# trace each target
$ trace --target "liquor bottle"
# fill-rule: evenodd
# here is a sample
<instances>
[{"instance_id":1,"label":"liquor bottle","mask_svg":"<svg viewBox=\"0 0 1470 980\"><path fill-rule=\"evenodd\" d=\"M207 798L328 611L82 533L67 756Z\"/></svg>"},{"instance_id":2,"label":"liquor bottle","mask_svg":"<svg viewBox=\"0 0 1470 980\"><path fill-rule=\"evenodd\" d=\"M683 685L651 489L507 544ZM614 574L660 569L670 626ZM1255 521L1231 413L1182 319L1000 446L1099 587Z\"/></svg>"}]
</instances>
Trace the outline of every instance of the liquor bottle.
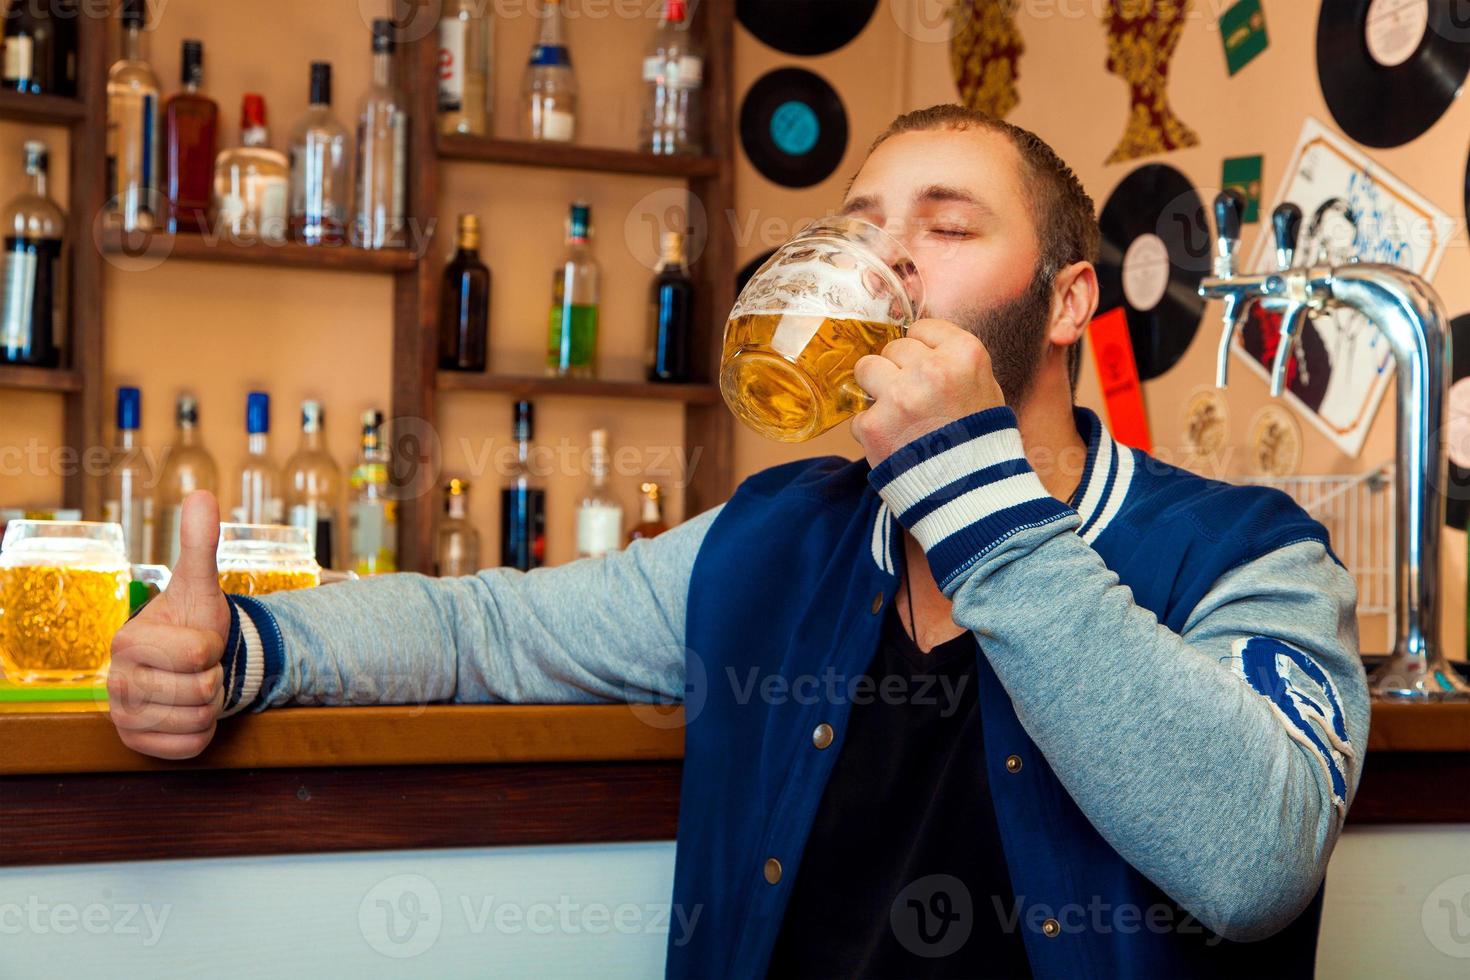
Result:
<instances>
[{"instance_id":1,"label":"liquor bottle","mask_svg":"<svg viewBox=\"0 0 1470 980\"><path fill-rule=\"evenodd\" d=\"M621 507L610 495L607 489L609 460L607 431L602 429L592 430L590 438L589 466L592 482L577 511L576 538L579 558L599 557L622 547L623 512Z\"/></svg>"},{"instance_id":2,"label":"liquor bottle","mask_svg":"<svg viewBox=\"0 0 1470 980\"><path fill-rule=\"evenodd\" d=\"M546 549L545 526L546 509L545 490L529 464L529 451L533 434L534 410L530 401L520 400L515 405L514 437L518 444L518 460L501 491L501 565L525 571L544 565Z\"/></svg>"},{"instance_id":3,"label":"liquor bottle","mask_svg":"<svg viewBox=\"0 0 1470 980\"><path fill-rule=\"evenodd\" d=\"M439 131L444 134L459 134L483 137L490 135L491 130L494 30L494 21L481 0L445 0L439 24Z\"/></svg>"},{"instance_id":4,"label":"liquor bottle","mask_svg":"<svg viewBox=\"0 0 1470 980\"><path fill-rule=\"evenodd\" d=\"M146 59L144 36L146 21L146 0L123 0L121 15L123 31L123 55L110 69L107 86L108 110L107 150L108 221L128 231L153 231L162 219L160 141L160 83Z\"/></svg>"},{"instance_id":5,"label":"liquor bottle","mask_svg":"<svg viewBox=\"0 0 1470 980\"><path fill-rule=\"evenodd\" d=\"M649 341L646 363L648 380L655 382L685 383L691 380L690 357L694 310L694 284L685 264L683 233L665 231L662 241L662 258L650 288Z\"/></svg>"},{"instance_id":6,"label":"liquor bottle","mask_svg":"<svg viewBox=\"0 0 1470 980\"><path fill-rule=\"evenodd\" d=\"M628 538L629 545L636 540L653 538L668 530L668 525L662 520L660 502L660 489L657 483L646 482L641 485L641 491L643 496L641 520L631 531Z\"/></svg>"},{"instance_id":7,"label":"liquor bottle","mask_svg":"<svg viewBox=\"0 0 1470 980\"><path fill-rule=\"evenodd\" d=\"M314 62L311 66L310 107L293 131L290 142L291 192L291 225L293 236L307 245L341 245L345 233L349 192L349 134L332 112L332 73L330 63Z\"/></svg>"},{"instance_id":8,"label":"liquor bottle","mask_svg":"<svg viewBox=\"0 0 1470 980\"><path fill-rule=\"evenodd\" d=\"M547 370L550 375L577 377L592 377L594 373L599 309L599 266L590 253L590 206L578 201L572 205L567 225L567 255L554 272L553 297L549 319Z\"/></svg>"},{"instance_id":9,"label":"liquor bottle","mask_svg":"<svg viewBox=\"0 0 1470 980\"><path fill-rule=\"evenodd\" d=\"M141 408L140 390L135 387L120 387L117 391L116 414L117 437L107 476L104 497L104 521L122 525L125 547L130 563L151 563L153 536L153 502L148 493L149 479L148 467L139 439Z\"/></svg>"},{"instance_id":10,"label":"liquor bottle","mask_svg":"<svg viewBox=\"0 0 1470 980\"><path fill-rule=\"evenodd\" d=\"M643 151L660 155L701 153L703 148L701 88L703 75L703 58L693 33L689 29L686 0L665 0L664 11L657 31L643 58L644 102L639 145Z\"/></svg>"},{"instance_id":11,"label":"liquor bottle","mask_svg":"<svg viewBox=\"0 0 1470 980\"><path fill-rule=\"evenodd\" d=\"M361 577L396 572L397 540L396 501L388 499L388 449L383 440L384 415L377 411L369 411L364 414L360 457L350 479L352 498L350 509L350 562L352 569Z\"/></svg>"},{"instance_id":12,"label":"liquor bottle","mask_svg":"<svg viewBox=\"0 0 1470 980\"><path fill-rule=\"evenodd\" d=\"M80 13L75 0L56 0L39 4L31 0L12 0L4 16L4 41L3 76L0 80L0 88L24 93L73 97L76 93L78 39L77 24Z\"/></svg>"},{"instance_id":13,"label":"liquor bottle","mask_svg":"<svg viewBox=\"0 0 1470 980\"><path fill-rule=\"evenodd\" d=\"M218 148L218 105L200 93L203 80L203 43L197 40L184 40L182 51L182 76L184 91L171 97L165 107L165 149L166 183L169 206L169 232L207 232L213 168Z\"/></svg>"},{"instance_id":14,"label":"liquor bottle","mask_svg":"<svg viewBox=\"0 0 1470 980\"><path fill-rule=\"evenodd\" d=\"M408 119L406 97L393 86L394 25L391 20L377 19L372 24L373 82L363 97L358 114L355 194L352 243L367 250L403 246L407 161Z\"/></svg>"},{"instance_id":15,"label":"liquor bottle","mask_svg":"<svg viewBox=\"0 0 1470 980\"><path fill-rule=\"evenodd\" d=\"M246 243L257 240L280 242L286 241L290 187L290 168L285 154L271 148L265 99L257 94L246 94L243 99L241 122L241 146L222 151L215 162L212 210L217 230L226 231L234 240Z\"/></svg>"},{"instance_id":16,"label":"liquor bottle","mask_svg":"<svg viewBox=\"0 0 1470 980\"><path fill-rule=\"evenodd\" d=\"M544 0L538 39L532 49L522 82L522 119L523 137L527 139L567 142L574 140L577 120L577 84L566 43L561 0Z\"/></svg>"},{"instance_id":17,"label":"liquor bottle","mask_svg":"<svg viewBox=\"0 0 1470 980\"><path fill-rule=\"evenodd\" d=\"M0 363L54 367L60 364L67 320L63 246L66 215L48 194L49 152L44 142L28 141L24 146L25 169L30 188L7 205L3 215L5 242L5 269L0 304Z\"/></svg>"},{"instance_id":18,"label":"liquor bottle","mask_svg":"<svg viewBox=\"0 0 1470 980\"><path fill-rule=\"evenodd\" d=\"M195 490L217 491L218 476L214 460L201 444L198 427L199 416L197 400L191 395L178 396L176 404L176 439L167 456L158 492L158 508L157 535L154 555L157 560L171 567L176 563L179 552L182 501Z\"/></svg>"},{"instance_id":19,"label":"liquor bottle","mask_svg":"<svg viewBox=\"0 0 1470 980\"><path fill-rule=\"evenodd\" d=\"M270 404L268 394L261 392L250 392L247 398L247 454L241 466L239 484L239 503L234 512L235 522L253 524L280 524L283 516L282 487L279 471L269 456L268 444Z\"/></svg>"},{"instance_id":20,"label":"liquor bottle","mask_svg":"<svg viewBox=\"0 0 1470 980\"><path fill-rule=\"evenodd\" d=\"M459 216L457 252L445 270L442 287L440 322L440 369L481 372L486 370L491 276L489 269L479 258L480 227L478 217L470 213Z\"/></svg>"},{"instance_id":21,"label":"liquor bottle","mask_svg":"<svg viewBox=\"0 0 1470 980\"><path fill-rule=\"evenodd\" d=\"M454 577L474 574L480 567L480 543L478 533L467 517L469 482L456 478L450 480L445 486L445 516L441 520L437 533L435 573L440 577Z\"/></svg>"},{"instance_id":22,"label":"liquor bottle","mask_svg":"<svg viewBox=\"0 0 1470 980\"><path fill-rule=\"evenodd\" d=\"M335 549L340 539L338 529L342 489L341 474L324 445L324 413L320 402L309 400L302 403L302 434L298 449L287 461L285 472L285 500L287 520L289 524L307 529L318 564L325 568L336 568Z\"/></svg>"}]
</instances>

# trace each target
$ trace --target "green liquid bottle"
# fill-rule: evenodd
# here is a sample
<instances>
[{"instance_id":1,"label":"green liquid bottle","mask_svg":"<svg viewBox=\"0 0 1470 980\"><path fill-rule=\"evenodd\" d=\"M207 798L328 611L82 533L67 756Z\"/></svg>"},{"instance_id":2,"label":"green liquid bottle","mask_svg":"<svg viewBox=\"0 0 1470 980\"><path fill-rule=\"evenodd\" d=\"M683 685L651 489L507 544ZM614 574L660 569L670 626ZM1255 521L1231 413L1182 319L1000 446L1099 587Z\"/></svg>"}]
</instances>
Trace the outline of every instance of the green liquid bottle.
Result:
<instances>
[{"instance_id":1,"label":"green liquid bottle","mask_svg":"<svg viewBox=\"0 0 1470 980\"><path fill-rule=\"evenodd\" d=\"M595 376L595 370L599 301L599 268L590 251L590 207L582 201L572 204L567 227L567 255L554 272L553 297L549 317L547 373L556 376L589 378Z\"/></svg>"}]
</instances>

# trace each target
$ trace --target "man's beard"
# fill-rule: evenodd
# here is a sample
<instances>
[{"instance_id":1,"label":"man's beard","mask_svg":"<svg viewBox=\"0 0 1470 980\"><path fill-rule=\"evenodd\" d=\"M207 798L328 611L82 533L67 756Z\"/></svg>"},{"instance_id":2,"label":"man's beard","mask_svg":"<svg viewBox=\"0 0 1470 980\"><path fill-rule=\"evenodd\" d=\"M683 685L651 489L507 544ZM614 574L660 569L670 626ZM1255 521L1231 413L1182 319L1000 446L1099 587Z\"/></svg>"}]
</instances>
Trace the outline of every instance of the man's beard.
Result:
<instances>
[{"instance_id":1,"label":"man's beard","mask_svg":"<svg viewBox=\"0 0 1470 980\"><path fill-rule=\"evenodd\" d=\"M1022 295L998 305L986 307L972 306L960 311L949 319L979 338L989 352L994 376L1002 391L1007 405L1017 408L1029 393L1047 348L1046 336L1050 320L1052 300L1052 282L1038 271Z\"/></svg>"}]
</instances>

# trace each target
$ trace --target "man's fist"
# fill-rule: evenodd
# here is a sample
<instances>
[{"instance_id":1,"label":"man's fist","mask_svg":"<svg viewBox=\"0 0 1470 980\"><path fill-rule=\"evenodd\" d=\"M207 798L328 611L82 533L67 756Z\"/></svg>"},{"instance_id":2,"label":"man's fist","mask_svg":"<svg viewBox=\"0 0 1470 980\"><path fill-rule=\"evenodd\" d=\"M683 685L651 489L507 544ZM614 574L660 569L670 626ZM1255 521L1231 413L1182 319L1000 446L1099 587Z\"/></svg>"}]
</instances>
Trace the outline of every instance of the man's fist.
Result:
<instances>
[{"instance_id":1,"label":"man's fist","mask_svg":"<svg viewBox=\"0 0 1470 980\"><path fill-rule=\"evenodd\" d=\"M852 430L872 467L876 468L894 452L914 440L968 415L1005 404L1003 394L993 375L989 354L978 337L948 321L936 319L915 320L904 336L887 344L880 355L867 355L855 362L854 379L876 401L853 419Z\"/></svg>"},{"instance_id":2,"label":"man's fist","mask_svg":"<svg viewBox=\"0 0 1470 980\"><path fill-rule=\"evenodd\" d=\"M109 712L123 743L137 752L166 759L183 759L197 756L211 741L224 700L221 660L230 624L230 610L219 584L215 555L220 531L217 501L208 491L195 491L183 502L179 556L168 588L122 628L113 639L108 686Z\"/></svg>"}]
</instances>

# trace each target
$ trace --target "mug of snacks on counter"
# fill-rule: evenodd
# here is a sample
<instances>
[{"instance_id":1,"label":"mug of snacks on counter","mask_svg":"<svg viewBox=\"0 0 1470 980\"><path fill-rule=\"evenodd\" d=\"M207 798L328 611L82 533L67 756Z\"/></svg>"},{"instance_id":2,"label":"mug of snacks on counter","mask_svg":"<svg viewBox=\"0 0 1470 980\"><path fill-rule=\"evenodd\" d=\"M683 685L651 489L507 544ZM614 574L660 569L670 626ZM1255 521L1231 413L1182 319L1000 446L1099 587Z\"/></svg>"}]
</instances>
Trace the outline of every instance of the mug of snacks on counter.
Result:
<instances>
[{"instance_id":1,"label":"mug of snacks on counter","mask_svg":"<svg viewBox=\"0 0 1470 980\"><path fill-rule=\"evenodd\" d=\"M168 586L169 570L159 565L130 565L125 552L123 530L118 523L28 520L9 520L0 547L0 667L8 680L21 683L92 682L105 675L110 659L111 640L130 615L130 592L135 582L161 590Z\"/></svg>"},{"instance_id":2,"label":"mug of snacks on counter","mask_svg":"<svg viewBox=\"0 0 1470 980\"><path fill-rule=\"evenodd\" d=\"M355 574L323 570L317 562L309 528L300 526L222 523L216 558L221 589L226 593L252 596L315 587L321 584L357 578Z\"/></svg>"}]
</instances>

